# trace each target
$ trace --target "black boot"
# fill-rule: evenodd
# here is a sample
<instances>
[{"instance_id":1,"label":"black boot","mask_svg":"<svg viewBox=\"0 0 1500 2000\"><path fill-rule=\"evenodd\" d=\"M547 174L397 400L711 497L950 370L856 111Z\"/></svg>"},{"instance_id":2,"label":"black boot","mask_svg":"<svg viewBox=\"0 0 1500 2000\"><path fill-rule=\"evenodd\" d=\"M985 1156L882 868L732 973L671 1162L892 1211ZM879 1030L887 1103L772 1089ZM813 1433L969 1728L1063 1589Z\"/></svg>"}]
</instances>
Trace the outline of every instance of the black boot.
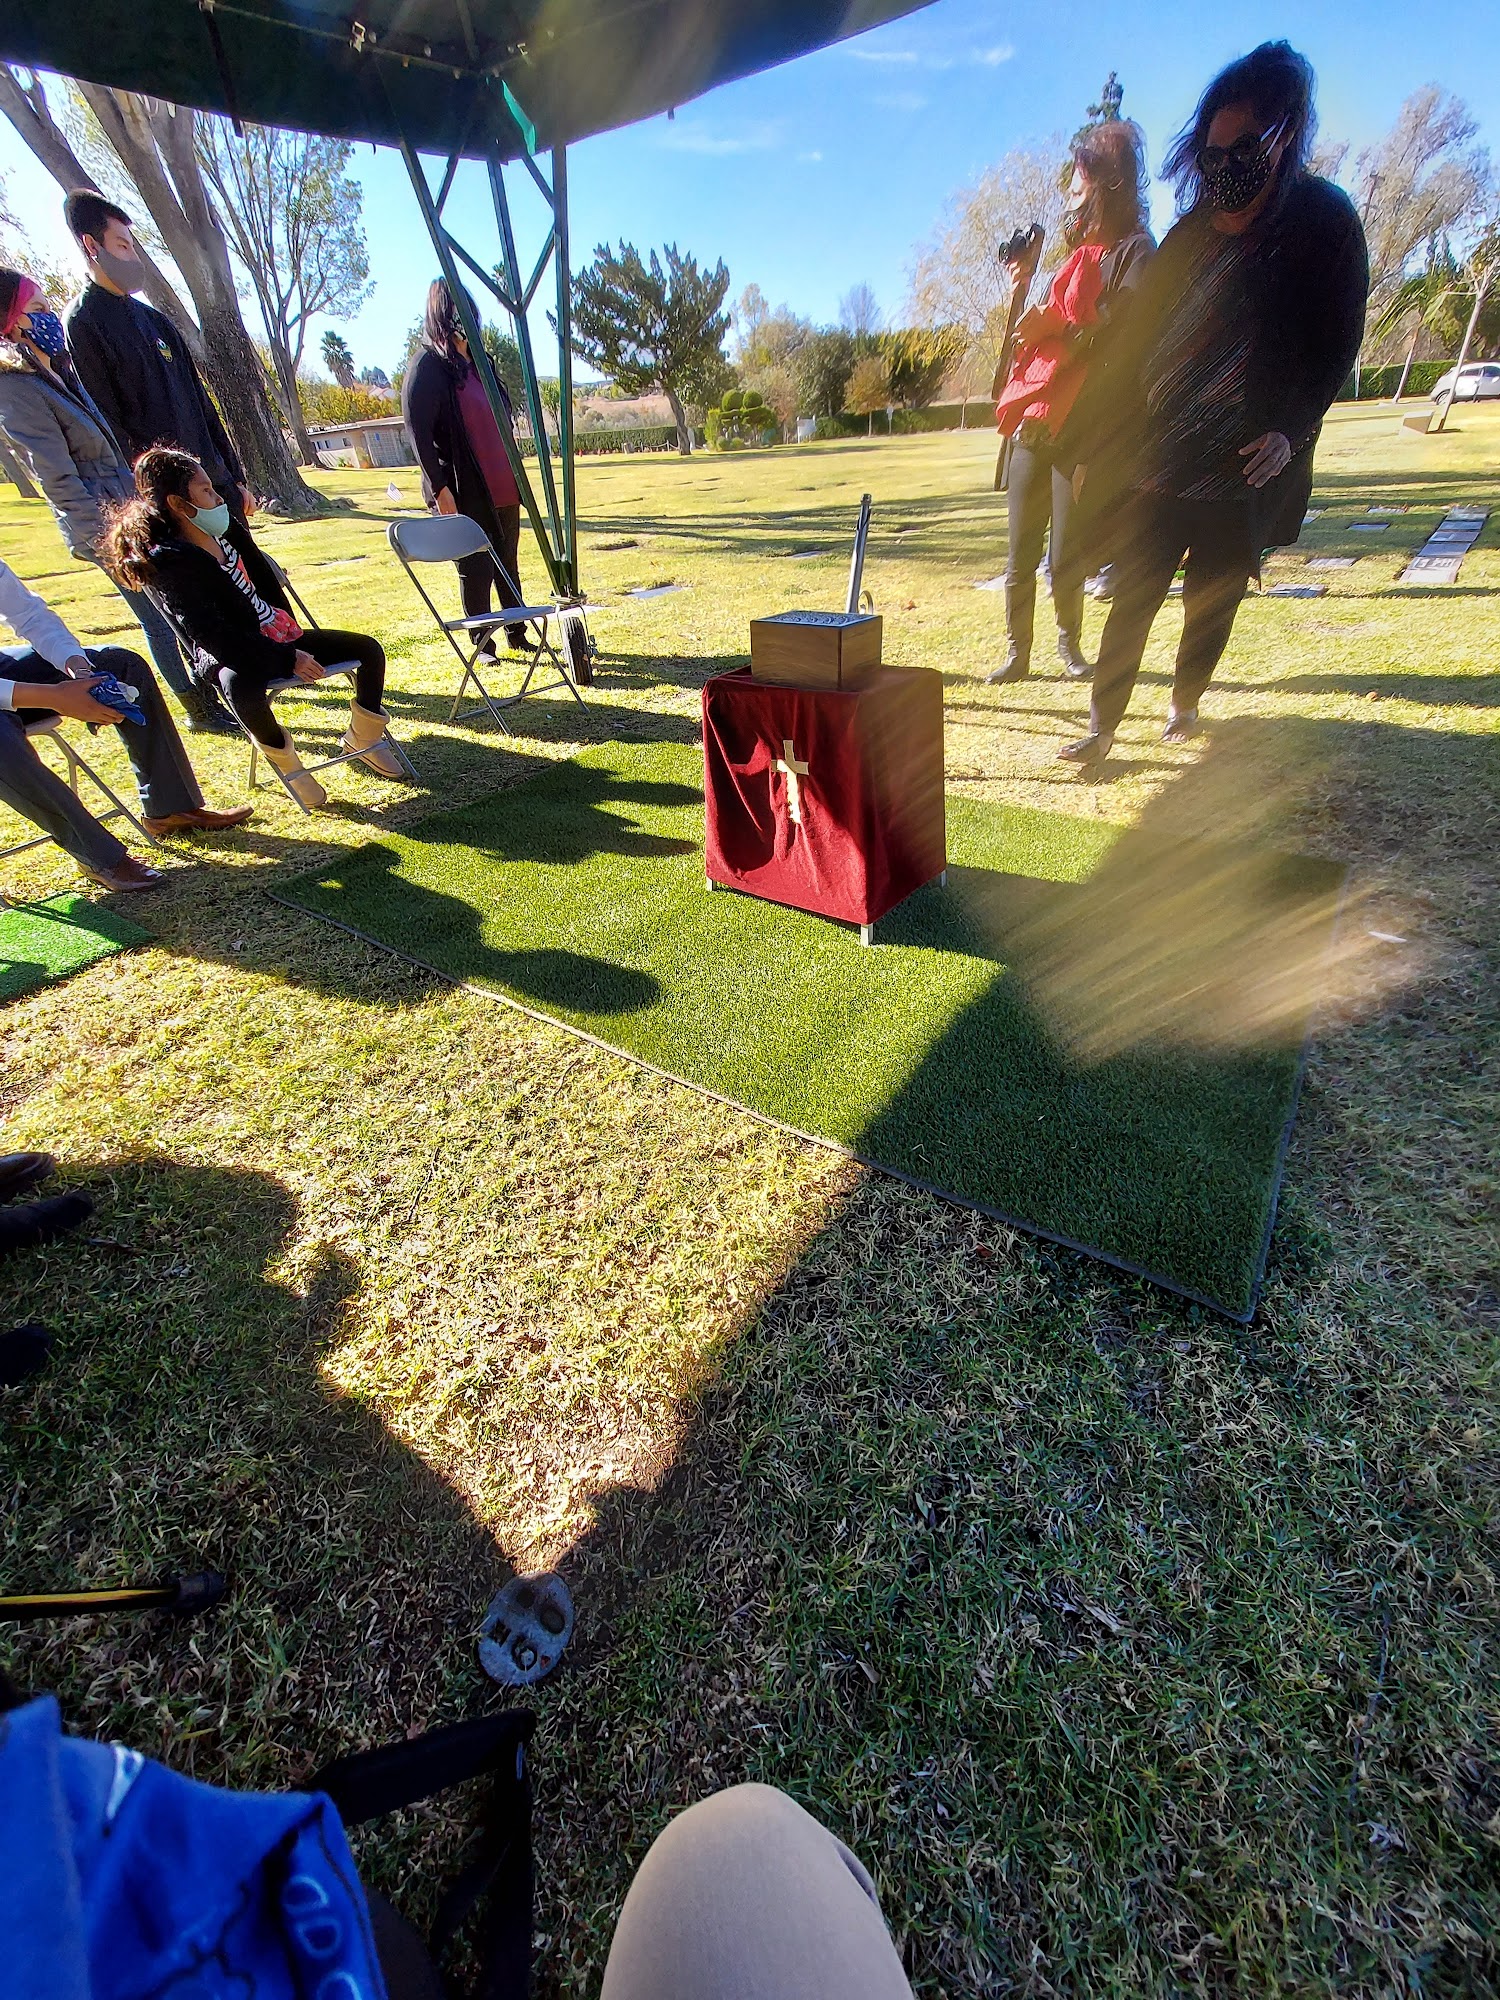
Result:
<instances>
[{"instance_id":1,"label":"black boot","mask_svg":"<svg viewBox=\"0 0 1500 2000\"><path fill-rule=\"evenodd\" d=\"M190 733L216 733L234 735L240 734L239 726L223 704L217 692L196 681L189 681L187 689L176 696L186 716Z\"/></svg>"},{"instance_id":2,"label":"black boot","mask_svg":"<svg viewBox=\"0 0 1500 2000\"><path fill-rule=\"evenodd\" d=\"M18 1152L0 1157L0 1202L11 1200L48 1178L55 1170L55 1161L47 1154L35 1152Z\"/></svg>"},{"instance_id":3,"label":"black boot","mask_svg":"<svg viewBox=\"0 0 1500 2000\"><path fill-rule=\"evenodd\" d=\"M72 1193L25 1204L16 1204L0 1209L0 1252L38 1247L51 1242L79 1227L93 1214L94 1204L90 1198L80 1193Z\"/></svg>"},{"instance_id":4,"label":"black boot","mask_svg":"<svg viewBox=\"0 0 1500 2000\"><path fill-rule=\"evenodd\" d=\"M48 1329L35 1322L0 1333L0 1387L16 1387L39 1372L48 1360L52 1337Z\"/></svg>"},{"instance_id":5,"label":"black boot","mask_svg":"<svg viewBox=\"0 0 1500 2000\"><path fill-rule=\"evenodd\" d=\"M1094 669L1082 653L1078 633L1059 629L1057 639L1058 655L1068 678L1078 680L1089 679Z\"/></svg>"},{"instance_id":6,"label":"black boot","mask_svg":"<svg viewBox=\"0 0 1500 2000\"><path fill-rule=\"evenodd\" d=\"M1003 665L992 670L986 677L987 684L1008 684L1021 681L1029 677L1029 652L1022 652L1013 640L1008 645L1006 658Z\"/></svg>"}]
</instances>

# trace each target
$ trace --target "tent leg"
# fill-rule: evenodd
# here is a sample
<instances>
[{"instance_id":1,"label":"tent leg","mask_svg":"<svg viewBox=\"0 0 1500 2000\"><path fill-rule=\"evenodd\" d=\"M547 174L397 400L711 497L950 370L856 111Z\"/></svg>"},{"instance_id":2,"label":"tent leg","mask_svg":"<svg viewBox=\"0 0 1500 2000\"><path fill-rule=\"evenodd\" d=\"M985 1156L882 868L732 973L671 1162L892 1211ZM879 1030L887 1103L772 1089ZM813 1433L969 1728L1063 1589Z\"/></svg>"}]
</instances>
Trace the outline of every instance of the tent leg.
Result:
<instances>
[{"instance_id":1,"label":"tent leg","mask_svg":"<svg viewBox=\"0 0 1500 2000\"><path fill-rule=\"evenodd\" d=\"M442 210L452 186L458 159L450 160L438 199L434 200L421 160L409 143L401 142L402 155L445 280L454 296L484 392L497 418L525 513L533 530L556 597L575 600L579 592L571 398L571 358L567 343L570 332L566 168L563 148L554 149L554 184L550 187L530 157L523 162L553 211L553 229L531 282L522 289L501 164L493 159L488 162L490 188L502 246L504 285L496 281L479 258L471 255L444 224ZM541 509L520 453L511 436L495 373L482 343L482 330L459 269L460 262L506 309L512 319L521 356L525 398L533 432L547 513ZM562 403L558 436L562 493L560 509L534 354L525 315L550 259L556 262Z\"/></svg>"}]
</instances>

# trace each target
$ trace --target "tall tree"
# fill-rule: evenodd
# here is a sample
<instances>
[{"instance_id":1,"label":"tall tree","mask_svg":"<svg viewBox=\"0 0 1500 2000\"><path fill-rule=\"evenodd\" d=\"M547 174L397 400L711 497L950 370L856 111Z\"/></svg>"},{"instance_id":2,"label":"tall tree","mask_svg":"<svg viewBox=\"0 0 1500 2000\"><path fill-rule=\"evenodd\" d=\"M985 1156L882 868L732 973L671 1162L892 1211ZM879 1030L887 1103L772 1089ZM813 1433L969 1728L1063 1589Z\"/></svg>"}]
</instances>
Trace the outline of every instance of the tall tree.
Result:
<instances>
[{"instance_id":1,"label":"tall tree","mask_svg":"<svg viewBox=\"0 0 1500 2000\"><path fill-rule=\"evenodd\" d=\"M252 489L271 507L293 513L320 511L321 499L301 479L270 399L255 350L241 313L227 243L210 203L195 154L196 112L89 83L77 87L111 156L137 194L194 301L196 328L179 296L148 275L147 294L182 328L234 441ZM0 66L0 104L30 148L62 187L100 186L55 122L39 77L24 85L14 71ZM20 117L5 77L24 100Z\"/></svg>"},{"instance_id":2,"label":"tall tree","mask_svg":"<svg viewBox=\"0 0 1500 2000\"><path fill-rule=\"evenodd\" d=\"M883 353L871 352L855 363L847 382L845 406L852 414L866 414L868 432L873 432L873 413L889 407L891 400L888 361Z\"/></svg>"},{"instance_id":3,"label":"tall tree","mask_svg":"<svg viewBox=\"0 0 1500 2000\"><path fill-rule=\"evenodd\" d=\"M200 115L196 120L196 155L233 253L256 298L280 382L285 409L306 461L314 461L296 386L312 317L348 318L370 292L360 186L345 172L353 150L349 141L247 124L239 136L225 119Z\"/></svg>"},{"instance_id":4,"label":"tall tree","mask_svg":"<svg viewBox=\"0 0 1500 2000\"><path fill-rule=\"evenodd\" d=\"M859 282L843 295L839 304L839 324L857 342L866 347L880 331L884 322L873 288L866 282Z\"/></svg>"},{"instance_id":5,"label":"tall tree","mask_svg":"<svg viewBox=\"0 0 1500 2000\"><path fill-rule=\"evenodd\" d=\"M758 286L751 285L742 293L734 311L735 342L734 363L746 381L772 370L795 370L799 351L815 331L812 320L796 316L786 304L772 308Z\"/></svg>"},{"instance_id":6,"label":"tall tree","mask_svg":"<svg viewBox=\"0 0 1500 2000\"><path fill-rule=\"evenodd\" d=\"M354 355L347 341L336 330L330 329L323 334L320 346L321 356L335 382L342 388L352 388L358 379L354 362Z\"/></svg>"},{"instance_id":7,"label":"tall tree","mask_svg":"<svg viewBox=\"0 0 1500 2000\"><path fill-rule=\"evenodd\" d=\"M1370 252L1372 313L1377 316L1406 275L1415 253L1443 236L1451 234L1481 210L1492 178L1486 149L1474 143L1478 127L1462 101L1431 83L1408 96L1389 134L1359 154L1353 196L1364 218Z\"/></svg>"},{"instance_id":8,"label":"tall tree","mask_svg":"<svg viewBox=\"0 0 1500 2000\"><path fill-rule=\"evenodd\" d=\"M995 250L1017 228L1039 220L1048 234L1042 267L1050 268L1060 261L1062 193L1058 169L1066 149L1058 139L1043 149L1015 149L949 201L946 215L920 253L911 280L910 309L914 324L961 327L969 340L974 379L987 382L998 360L1011 286Z\"/></svg>"},{"instance_id":9,"label":"tall tree","mask_svg":"<svg viewBox=\"0 0 1500 2000\"><path fill-rule=\"evenodd\" d=\"M722 259L712 271L700 270L695 258L682 256L673 244L644 263L634 246L621 243L617 254L607 244L596 247L594 261L574 276L573 345L577 355L632 395L660 391L669 400L678 432L679 452L689 456L693 444L684 405L689 402L713 403L731 374L722 351L731 316L722 310L730 277Z\"/></svg>"},{"instance_id":10,"label":"tall tree","mask_svg":"<svg viewBox=\"0 0 1500 2000\"><path fill-rule=\"evenodd\" d=\"M54 117L38 73L0 64L0 109L43 166L65 191L83 187L104 192L93 172L85 165ZM201 335L186 304L143 243L137 245L147 273L145 291L150 302L172 319L182 333L199 367L204 363Z\"/></svg>"},{"instance_id":11,"label":"tall tree","mask_svg":"<svg viewBox=\"0 0 1500 2000\"><path fill-rule=\"evenodd\" d=\"M814 332L799 347L794 357L793 370L802 412L813 417L835 415L844 408L846 391L858 356L855 337L849 331L839 328Z\"/></svg>"},{"instance_id":12,"label":"tall tree","mask_svg":"<svg viewBox=\"0 0 1500 2000\"><path fill-rule=\"evenodd\" d=\"M891 401L906 409L922 408L932 403L965 354L970 343L962 327L935 327L893 330L882 337L880 346L888 367Z\"/></svg>"}]
</instances>

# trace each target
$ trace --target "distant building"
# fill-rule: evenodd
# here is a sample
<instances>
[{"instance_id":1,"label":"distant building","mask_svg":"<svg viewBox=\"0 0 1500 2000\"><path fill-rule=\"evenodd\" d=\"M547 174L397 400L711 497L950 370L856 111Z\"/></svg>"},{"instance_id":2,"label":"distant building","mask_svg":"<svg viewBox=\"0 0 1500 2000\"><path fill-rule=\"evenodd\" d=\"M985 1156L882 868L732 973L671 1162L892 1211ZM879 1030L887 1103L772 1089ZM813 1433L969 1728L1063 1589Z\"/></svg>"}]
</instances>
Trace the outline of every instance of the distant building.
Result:
<instances>
[{"instance_id":1,"label":"distant building","mask_svg":"<svg viewBox=\"0 0 1500 2000\"><path fill-rule=\"evenodd\" d=\"M364 469L395 467L416 463L400 416L393 416L333 425L310 425L309 432L320 462L326 467L351 466Z\"/></svg>"}]
</instances>

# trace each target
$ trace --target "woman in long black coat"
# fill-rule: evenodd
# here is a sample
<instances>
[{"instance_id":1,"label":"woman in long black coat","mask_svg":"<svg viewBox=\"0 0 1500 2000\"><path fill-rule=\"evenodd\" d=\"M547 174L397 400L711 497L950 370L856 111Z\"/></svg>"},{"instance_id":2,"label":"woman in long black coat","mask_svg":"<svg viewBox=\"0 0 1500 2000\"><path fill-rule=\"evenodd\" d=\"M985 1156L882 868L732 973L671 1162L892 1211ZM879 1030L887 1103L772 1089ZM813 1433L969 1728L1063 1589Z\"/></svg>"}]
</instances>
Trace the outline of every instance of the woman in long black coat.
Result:
<instances>
[{"instance_id":1,"label":"woman in long black coat","mask_svg":"<svg viewBox=\"0 0 1500 2000\"><path fill-rule=\"evenodd\" d=\"M410 440L422 470L424 499L439 515L466 514L484 529L499 559L498 564L483 552L457 563L465 615L479 616L490 610L492 591L502 609L522 605L518 564L520 515L519 493L494 414L490 409L447 283L440 279L430 285L421 346L406 372L402 387L402 413ZM522 623L506 628L511 647L528 651L533 644ZM511 405L502 385L501 394L507 427L511 419ZM487 637L482 650L493 653L493 640Z\"/></svg>"},{"instance_id":2,"label":"woman in long black coat","mask_svg":"<svg viewBox=\"0 0 1500 2000\"><path fill-rule=\"evenodd\" d=\"M1116 348L1099 357L1065 430L1065 448L1085 467L1074 530L1094 561L1115 560L1114 595L1094 677L1089 735L1059 752L1066 760L1092 767L1104 760L1128 704L1154 619L1185 556L1184 620L1164 741L1184 740L1198 731L1198 704L1228 643L1238 607L1266 549L1297 541L1311 489L1313 453L1324 416L1352 367L1362 335L1368 284L1367 254L1359 217L1344 192L1305 168L1315 129L1312 67L1284 42L1263 44L1215 78L1166 161L1185 213L1160 245Z\"/></svg>"}]
</instances>

